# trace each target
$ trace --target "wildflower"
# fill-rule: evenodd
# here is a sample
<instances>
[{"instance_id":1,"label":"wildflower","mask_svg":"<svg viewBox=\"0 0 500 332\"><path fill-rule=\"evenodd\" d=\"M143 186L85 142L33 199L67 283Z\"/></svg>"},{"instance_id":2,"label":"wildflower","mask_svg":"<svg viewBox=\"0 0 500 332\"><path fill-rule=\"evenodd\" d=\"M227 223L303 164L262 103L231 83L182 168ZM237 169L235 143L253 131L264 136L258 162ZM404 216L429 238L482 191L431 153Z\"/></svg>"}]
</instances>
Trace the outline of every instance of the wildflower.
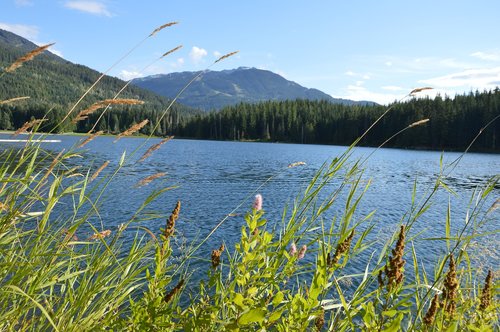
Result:
<instances>
[{"instance_id":1,"label":"wildflower","mask_svg":"<svg viewBox=\"0 0 500 332\"><path fill-rule=\"evenodd\" d=\"M486 278L484 287L481 294L480 301L480 310L483 311L491 304L492 299L492 295L491 291L492 287L493 275L491 270L489 270Z\"/></svg>"},{"instance_id":2,"label":"wildflower","mask_svg":"<svg viewBox=\"0 0 500 332\"><path fill-rule=\"evenodd\" d=\"M262 205L263 201L262 195L258 194L255 197L255 199L253 205L253 209L257 210L255 211L260 211L262 209Z\"/></svg>"},{"instance_id":3,"label":"wildflower","mask_svg":"<svg viewBox=\"0 0 500 332\"><path fill-rule=\"evenodd\" d=\"M424 324L427 325L432 325L432 324L434 321L437 310L439 307L439 299L438 294L435 294L435 295L427 312L424 318Z\"/></svg>"},{"instance_id":4,"label":"wildflower","mask_svg":"<svg viewBox=\"0 0 500 332\"><path fill-rule=\"evenodd\" d=\"M307 246L305 245L303 245L298 253L297 258L300 259L304 258L305 254L307 250Z\"/></svg>"},{"instance_id":5,"label":"wildflower","mask_svg":"<svg viewBox=\"0 0 500 332\"><path fill-rule=\"evenodd\" d=\"M297 252L297 248L295 243L292 243L290 246L289 253L291 256L295 256Z\"/></svg>"},{"instance_id":6,"label":"wildflower","mask_svg":"<svg viewBox=\"0 0 500 332\"><path fill-rule=\"evenodd\" d=\"M94 234L88 239L93 240L102 239L111 235L111 230L104 230L104 231L97 233Z\"/></svg>"}]
</instances>

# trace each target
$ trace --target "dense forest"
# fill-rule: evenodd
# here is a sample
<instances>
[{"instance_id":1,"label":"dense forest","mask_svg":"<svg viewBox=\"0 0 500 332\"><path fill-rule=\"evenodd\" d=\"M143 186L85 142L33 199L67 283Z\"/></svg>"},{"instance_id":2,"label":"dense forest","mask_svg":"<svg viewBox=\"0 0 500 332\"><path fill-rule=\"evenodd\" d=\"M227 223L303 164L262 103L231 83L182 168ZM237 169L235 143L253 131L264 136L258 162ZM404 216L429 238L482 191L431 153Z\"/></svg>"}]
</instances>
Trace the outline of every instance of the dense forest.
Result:
<instances>
[{"instance_id":1,"label":"dense forest","mask_svg":"<svg viewBox=\"0 0 500 332\"><path fill-rule=\"evenodd\" d=\"M48 131L61 121L74 104L99 77L102 74L83 65L74 64L47 51L39 55L32 61L27 62L11 73L2 70L36 47L33 43L12 33L0 29L0 129L15 129L34 118L39 119L47 115L47 121L43 122L41 130ZM144 101L144 105L136 105L130 108L115 106L100 127L111 132L119 132L116 117L120 118L121 128L146 117L153 121L159 114L163 113L171 101L147 90L142 89L130 84L118 97L137 99ZM113 98L123 87L127 83L119 79L105 75L74 111L75 115L92 104L101 100ZM186 116L200 111L175 103L164 120L165 124L159 130L157 134L163 135L167 132L161 131L169 126L168 121L177 121L177 118ZM84 121L75 126L70 119L57 128L57 132L85 131L90 129L88 121ZM30 97L27 99L10 103L3 103L7 100L16 97Z\"/></svg>"},{"instance_id":2,"label":"dense forest","mask_svg":"<svg viewBox=\"0 0 500 332\"><path fill-rule=\"evenodd\" d=\"M153 134L158 136L171 135L190 138L225 140L254 140L276 142L292 142L296 143L348 145L362 134L387 108L386 106L349 105L335 104L324 101L296 100L292 101L271 101L255 104L241 104L225 108L217 112L190 115L176 110L167 113L156 130L152 132L163 111L142 105L138 106L118 107L109 110L99 123L96 129L111 133L118 133L145 119L149 119L151 123L140 131L144 134ZM391 147L434 149L463 150L487 123L500 116L500 91L497 87L494 91L476 92L449 98L416 98L393 105L391 110L370 132L360 144L367 146L377 146L395 133L417 121L429 118L427 123L406 130L386 144ZM65 108L45 105L35 106L21 102L1 106L0 119L0 129L15 129L21 127L24 122L34 118L40 119L48 112L49 121L44 122L42 130L49 130L65 115ZM500 134L500 118L488 125L471 149L478 151L500 152L500 144L496 141ZM88 132L101 113L96 112L87 119L72 126L71 130L78 132Z\"/></svg>"},{"instance_id":3,"label":"dense forest","mask_svg":"<svg viewBox=\"0 0 500 332\"><path fill-rule=\"evenodd\" d=\"M319 144L348 145L361 135L387 108L386 106L369 106L355 105L349 106L321 101L297 100L293 101L272 101L256 104L242 104L225 108L218 112L194 116L180 126L176 133L180 136L204 139L235 140L254 140ZM494 91L476 92L454 97L416 98L393 105L392 109L370 132L360 144L367 146L377 146L402 129L417 121L428 118L430 122L410 128L394 138L386 145L393 147L460 150L466 148L483 127L496 117L500 117L500 91L497 87ZM484 131L473 146L473 150L500 152L500 144L496 141L500 135L500 120L495 120Z\"/></svg>"}]
</instances>

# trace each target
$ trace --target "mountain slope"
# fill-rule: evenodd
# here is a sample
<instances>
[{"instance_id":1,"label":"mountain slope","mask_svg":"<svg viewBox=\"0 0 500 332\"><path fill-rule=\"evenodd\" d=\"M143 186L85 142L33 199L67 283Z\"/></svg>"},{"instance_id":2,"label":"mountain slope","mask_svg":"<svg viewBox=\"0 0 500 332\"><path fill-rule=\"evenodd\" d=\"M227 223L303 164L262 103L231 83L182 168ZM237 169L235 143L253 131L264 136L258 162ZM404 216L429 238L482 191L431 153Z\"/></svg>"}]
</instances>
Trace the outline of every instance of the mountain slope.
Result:
<instances>
[{"instance_id":1,"label":"mountain slope","mask_svg":"<svg viewBox=\"0 0 500 332\"><path fill-rule=\"evenodd\" d=\"M37 108L50 109L55 108L59 113L66 112L85 92L99 77L100 73L85 66L71 63L45 50L44 53L25 63L13 72L4 74L0 79L0 101L21 96L29 96L30 99L11 105L0 105L0 110L14 107L24 110L32 111ZM0 29L0 72L20 57L37 47L34 43L13 33ZM135 86L130 86L121 93L120 98L133 98L145 101L144 105L134 106L132 110L164 110L169 103L169 99ZM94 102L113 97L124 85L124 81L113 77L105 76L99 83L87 96L78 108L75 113L83 109ZM193 112L193 109L179 105L175 105L174 109L182 113Z\"/></svg>"},{"instance_id":2,"label":"mountain slope","mask_svg":"<svg viewBox=\"0 0 500 332\"><path fill-rule=\"evenodd\" d=\"M334 103L351 104L358 104L354 101L334 98L316 89L308 89L292 81L287 80L281 76L270 71L253 68L241 67L233 70L213 71L207 71L184 92L178 100L183 104L206 110L219 109L225 106L237 104L241 102L253 103L270 100L291 100L295 99L326 100ZM156 75L134 79L133 84L167 97L172 98L193 78L200 72L181 72L162 75ZM358 102L365 104L370 102Z\"/></svg>"}]
</instances>

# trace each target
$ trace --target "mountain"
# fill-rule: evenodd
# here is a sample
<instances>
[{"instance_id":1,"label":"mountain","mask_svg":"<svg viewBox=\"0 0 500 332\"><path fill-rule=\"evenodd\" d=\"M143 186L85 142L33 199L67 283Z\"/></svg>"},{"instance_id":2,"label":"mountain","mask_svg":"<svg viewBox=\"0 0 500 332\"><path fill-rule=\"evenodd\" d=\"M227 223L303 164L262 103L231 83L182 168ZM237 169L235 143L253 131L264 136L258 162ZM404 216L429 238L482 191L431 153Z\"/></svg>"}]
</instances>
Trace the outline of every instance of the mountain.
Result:
<instances>
[{"instance_id":1,"label":"mountain","mask_svg":"<svg viewBox=\"0 0 500 332\"><path fill-rule=\"evenodd\" d=\"M27 100L6 105L0 103L0 111L8 110L12 114L11 118L12 127L19 127L25 120L19 115L21 111L36 117L41 112L34 114L37 109L52 110L51 115L58 114L64 114L85 92L98 78L101 74L97 71L82 65L72 63L48 51L44 52L30 61L26 62L19 68L12 72L3 72L2 68L6 68L19 58L37 47L34 43L11 32L0 29L0 101L21 96L30 96ZM136 105L129 109L139 112L165 110L169 103L169 99L134 85L130 85L120 94L120 98L132 98L144 101L144 105ZM127 83L117 78L105 76L85 98L76 111L77 112L95 102L112 97ZM184 114L197 111L191 108L176 104L173 108L174 111Z\"/></svg>"},{"instance_id":2,"label":"mountain","mask_svg":"<svg viewBox=\"0 0 500 332\"><path fill-rule=\"evenodd\" d=\"M273 72L254 68L241 67L236 69L217 71L207 71L184 91L178 100L180 103L205 110L219 109L225 106L237 104L243 102L254 103L271 100L292 100L297 99L322 100L349 105L356 104L374 104L370 102L358 102L350 100L334 98L318 89L308 89ZM161 75L156 75L134 79L133 84L167 97L172 98L190 81L201 72L180 72Z\"/></svg>"}]
</instances>

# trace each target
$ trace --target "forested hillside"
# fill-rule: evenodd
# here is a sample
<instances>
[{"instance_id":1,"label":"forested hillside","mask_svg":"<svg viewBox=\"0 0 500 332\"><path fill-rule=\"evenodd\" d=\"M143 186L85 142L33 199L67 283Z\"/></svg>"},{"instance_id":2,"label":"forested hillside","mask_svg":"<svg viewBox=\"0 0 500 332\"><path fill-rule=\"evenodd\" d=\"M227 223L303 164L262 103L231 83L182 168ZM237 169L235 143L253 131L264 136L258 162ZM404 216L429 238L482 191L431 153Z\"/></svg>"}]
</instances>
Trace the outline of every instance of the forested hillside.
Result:
<instances>
[{"instance_id":1,"label":"forested hillside","mask_svg":"<svg viewBox=\"0 0 500 332\"><path fill-rule=\"evenodd\" d=\"M348 106L320 101L296 100L294 101L266 102L258 104L242 104L204 115L199 115L186 122L176 134L183 136L206 139L237 140L253 140L344 145L349 145L358 137L386 110L386 106L366 106L358 105ZM362 141L360 145L377 146L398 131L417 121L428 118L430 122L411 128L396 137L386 145L394 147L463 150L488 122L500 115L500 91L497 87L494 91L471 93L467 95L459 95L454 98L412 99L396 105L371 131ZM498 141L500 134L500 120L496 120L485 130L473 146L475 150L500 152L500 145Z\"/></svg>"},{"instance_id":2,"label":"forested hillside","mask_svg":"<svg viewBox=\"0 0 500 332\"><path fill-rule=\"evenodd\" d=\"M48 121L43 123L42 130L49 130L65 116L71 107L99 77L100 73L87 67L69 62L49 52L44 52L33 60L25 63L12 73L3 73L0 82L0 101L18 97L29 97L29 99L12 103L0 103L0 129L13 129L21 127L24 123L32 118L41 118L50 111L47 117ZM154 120L167 108L170 100L138 87L130 85L120 94L120 98L132 98L144 101L144 105L135 105L131 107L118 106L113 108L109 115L99 124L99 128L112 132L118 132L119 128L144 119ZM0 72L19 58L38 46L29 41L12 33L0 29ZM124 81L113 77L105 76L87 96L75 111L74 115L95 102L114 97L117 92L125 85ZM178 119L196 111L176 103L164 120L163 128L173 128ZM84 121L80 121L76 127L70 120L60 127L57 131L87 131L95 118ZM166 134L159 128L158 134Z\"/></svg>"}]
</instances>

